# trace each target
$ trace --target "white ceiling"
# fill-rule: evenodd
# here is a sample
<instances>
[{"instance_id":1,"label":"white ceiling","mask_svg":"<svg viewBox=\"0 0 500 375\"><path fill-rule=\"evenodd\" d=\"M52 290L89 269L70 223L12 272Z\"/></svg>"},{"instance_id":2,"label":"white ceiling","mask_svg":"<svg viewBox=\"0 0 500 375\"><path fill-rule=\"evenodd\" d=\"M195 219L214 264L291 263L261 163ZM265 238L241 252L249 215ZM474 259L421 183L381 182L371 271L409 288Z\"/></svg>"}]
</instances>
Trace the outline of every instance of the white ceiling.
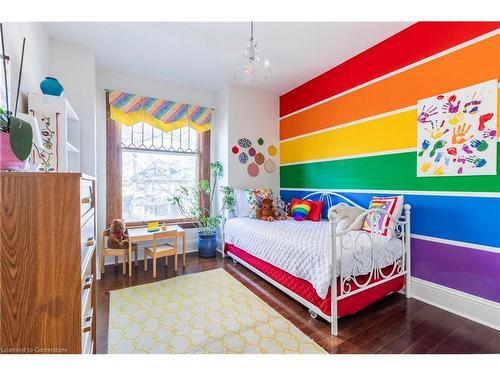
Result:
<instances>
[{"instance_id":1,"label":"white ceiling","mask_svg":"<svg viewBox=\"0 0 500 375\"><path fill-rule=\"evenodd\" d=\"M91 48L95 51L97 66L137 73L173 83L205 88L215 90L232 82L232 70L248 43L249 23L241 22L177 22L145 23L123 22L115 23L51 22L46 25L51 38L74 42ZM273 76L269 81L254 84L257 88L281 94L322 73L409 26L412 22L264 22L255 24L255 38L262 53L270 59Z\"/></svg>"}]
</instances>

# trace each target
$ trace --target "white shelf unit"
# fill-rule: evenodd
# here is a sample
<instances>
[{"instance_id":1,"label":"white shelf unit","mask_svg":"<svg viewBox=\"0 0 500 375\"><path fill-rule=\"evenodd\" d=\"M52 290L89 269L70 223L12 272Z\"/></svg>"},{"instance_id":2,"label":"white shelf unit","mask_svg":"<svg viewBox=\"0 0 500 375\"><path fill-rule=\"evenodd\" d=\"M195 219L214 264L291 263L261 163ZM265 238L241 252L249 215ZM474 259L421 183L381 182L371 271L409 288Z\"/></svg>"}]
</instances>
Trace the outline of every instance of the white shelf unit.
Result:
<instances>
[{"instance_id":1,"label":"white shelf unit","mask_svg":"<svg viewBox=\"0 0 500 375\"><path fill-rule=\"evenodd\" d=\"M28 104L29 110L38 113L58 113L59 123L57 138L58 152L58 172L81 172L80 153L80 121L76 113L66 98L47 95L36 93L28 93Z\"/></svg>"}]
</instances>

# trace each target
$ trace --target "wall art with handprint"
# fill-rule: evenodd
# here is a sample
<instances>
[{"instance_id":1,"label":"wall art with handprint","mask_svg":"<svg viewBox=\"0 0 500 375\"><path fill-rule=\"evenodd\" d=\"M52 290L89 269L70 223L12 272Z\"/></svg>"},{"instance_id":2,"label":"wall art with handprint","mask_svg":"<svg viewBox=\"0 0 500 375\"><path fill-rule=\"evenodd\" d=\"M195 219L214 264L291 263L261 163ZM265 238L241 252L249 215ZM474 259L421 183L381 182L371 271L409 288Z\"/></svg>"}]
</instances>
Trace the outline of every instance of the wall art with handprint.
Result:
<instances>
[{"instance_id":1,"label":"wall art with handprint","mask_svg":"<svg viewBox=\"0 0 500 375\"><path fill-rule=\"evenodd\" d=\"M497 175L497 146L498 122L497 111L498 81L495 79L418 101L417 110L417 177L484 175Z\"/></svg>"}]
</instances>

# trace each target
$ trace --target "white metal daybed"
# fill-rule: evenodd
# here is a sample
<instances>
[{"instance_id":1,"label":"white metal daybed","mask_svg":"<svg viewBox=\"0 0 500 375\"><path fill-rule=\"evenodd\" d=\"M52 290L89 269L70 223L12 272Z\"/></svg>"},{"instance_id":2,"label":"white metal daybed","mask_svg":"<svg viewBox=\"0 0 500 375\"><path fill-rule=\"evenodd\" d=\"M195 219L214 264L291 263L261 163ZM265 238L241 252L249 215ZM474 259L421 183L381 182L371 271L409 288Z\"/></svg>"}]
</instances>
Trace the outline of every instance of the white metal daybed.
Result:
<instances>
[{"instance_id":1,"label":"white metal daybed","mask_svg":"<svg viewBox=\"0 0 500 375\"><path fill-rule=\"evenodd\" d=\"M322 200L329 211L335 202L360 208L364 211L347 229L340 231L330 215L328 221L303 225L291 221L283 222L265 222L252 219L245 221L229 219L223 221L223 244L238 246L252 255L295 276L303 278L312 283L323 299L325 292L324 277L328 277L326 286L330 291L330 315L326 314L318 306L277 281L264 271L246 261L229 249L226 254L235 262L243 265L308 308L312 317L320 316L331 323L331 333L336 336L338 332L338 304L342 301L371 289L398 279L404 279L406 297L410 298L410 214L411 206L406 203L403 207L403 215L397 219L382 209L365 209L348 198L335 192L313 192L302 199ZM370 212L386 214L392 224L385 228L389 232L384 235L380 229L371 227L371 232L353 230ZM307 246L293 246L294 240L300 241L301 237L308 237L303 241L309 241ZM263 251L264 246L258 240L273 242L271 251ZM292 257L301 252L299 265ZM316 237L308 236L316 230Z\"/></svg>"}]
</instances>

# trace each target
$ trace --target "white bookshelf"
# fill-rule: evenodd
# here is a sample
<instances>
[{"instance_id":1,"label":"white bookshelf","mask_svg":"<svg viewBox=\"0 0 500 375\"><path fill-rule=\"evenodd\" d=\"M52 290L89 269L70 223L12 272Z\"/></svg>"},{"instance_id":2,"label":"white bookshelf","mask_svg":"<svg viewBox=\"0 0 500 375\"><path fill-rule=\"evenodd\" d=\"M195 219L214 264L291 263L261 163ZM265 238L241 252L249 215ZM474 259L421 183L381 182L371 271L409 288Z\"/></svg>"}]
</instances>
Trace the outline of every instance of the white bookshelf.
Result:
<instances>
[{"instance_id":1,"label":"white bookshelf","mask_svg":"<svg viewBox=\"0 0 500 375\"><path fill-rule=\"evenodd\" d=\"M36 93L28 93L28 104L29 110L38 113L58 113L59 122L57 138L58 150L58 172L81 172L80 159L80 121L76 113L66 98L62 97L58 97Z\"/></svg>"}]
</instances>

